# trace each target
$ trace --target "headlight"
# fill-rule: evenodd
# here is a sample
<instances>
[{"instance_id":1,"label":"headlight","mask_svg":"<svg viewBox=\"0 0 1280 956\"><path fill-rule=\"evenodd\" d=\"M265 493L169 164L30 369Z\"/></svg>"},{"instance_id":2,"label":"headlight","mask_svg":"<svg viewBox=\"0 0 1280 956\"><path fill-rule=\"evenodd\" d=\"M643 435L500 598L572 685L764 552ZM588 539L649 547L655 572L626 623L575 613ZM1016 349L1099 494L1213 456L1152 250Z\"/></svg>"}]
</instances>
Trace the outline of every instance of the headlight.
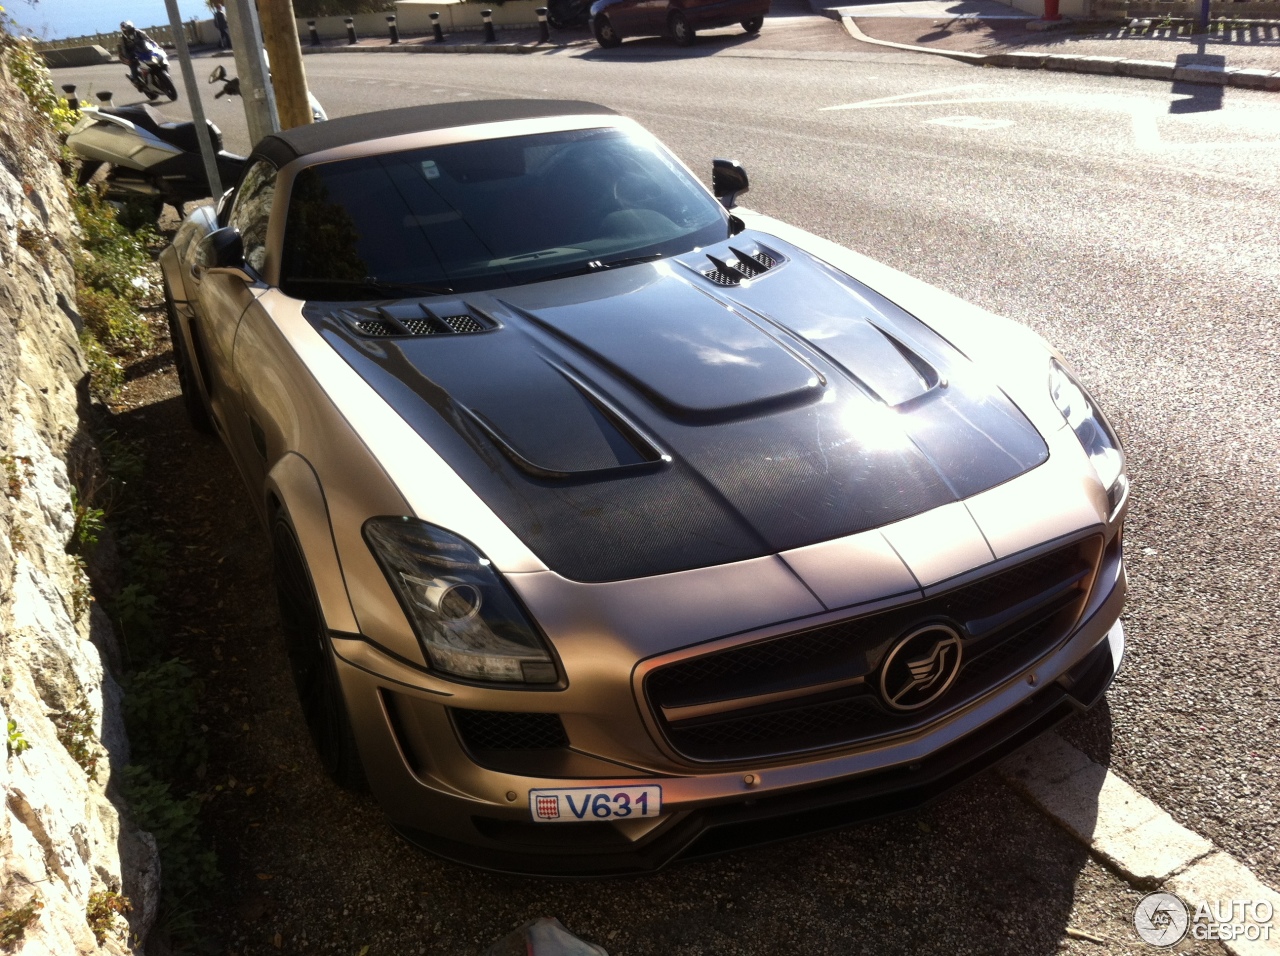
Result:
<instances>
[{"instance_id":1,"label":"headlight","mask_svg":"<svg viewBox=\"0 0 1280 956\"><path fill-rule=\"evenodd\" d=\"M1080 442L1108 494L1112 515L1118 509L1128 489L1124 453L1119 441L1111 427L1083 387L1061 364L1052 360L1049 378L1050 393L1057 407Z\"/></svg>"},{"instance_id":2,"label":"headlight","mask_svg":"<svg viewBox=\"0 0 1280 956\"><path fill-rule=\"evenodd\" d=\"M505 683L552 684L558 680L557 668L545 644L489 562L463 539L419 520L403 517L370 518L363 530L367 542L410 621L433 668L464 679Z\"/></svg>"}]
</instances>

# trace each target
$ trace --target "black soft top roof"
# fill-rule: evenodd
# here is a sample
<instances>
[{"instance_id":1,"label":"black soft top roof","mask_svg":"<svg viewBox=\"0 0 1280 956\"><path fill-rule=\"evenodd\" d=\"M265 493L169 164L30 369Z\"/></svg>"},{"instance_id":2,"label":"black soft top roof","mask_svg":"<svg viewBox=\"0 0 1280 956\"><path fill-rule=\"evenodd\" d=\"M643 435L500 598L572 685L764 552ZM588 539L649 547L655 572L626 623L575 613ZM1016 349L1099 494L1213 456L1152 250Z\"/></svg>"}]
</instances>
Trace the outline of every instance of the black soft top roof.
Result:
<instances>
[{"instance_id":1,"label":"black soft top roof","mask_svg":"<svg viewBox=\"0 0 1280 956\"><path fill-rule=\"evenodd\" d=\"M264 138L253 150L254 157L264 157L279 167L296 158L329 149L372 140L418 132L481 124L566 115L615 114L613 110L589 102L566 100L507 99L500 100L440 103L373 112L316 123L280 132Z\"/></svg>"}]
</instances>

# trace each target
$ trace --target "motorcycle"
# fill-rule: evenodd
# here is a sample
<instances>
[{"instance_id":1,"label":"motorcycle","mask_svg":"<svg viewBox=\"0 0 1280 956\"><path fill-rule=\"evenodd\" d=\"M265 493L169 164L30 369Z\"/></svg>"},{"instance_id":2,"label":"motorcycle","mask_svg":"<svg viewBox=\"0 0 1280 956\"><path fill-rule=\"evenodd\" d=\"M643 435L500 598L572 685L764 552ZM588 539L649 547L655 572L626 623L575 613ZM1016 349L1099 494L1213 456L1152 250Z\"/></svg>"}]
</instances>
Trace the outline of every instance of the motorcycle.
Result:
<instances>
[{"instance_id":1,"label":"motorcycle","mask_svg":"<svg viewBox=\"0 0 1280 956\"><path fill-rule=\"evenodd\" d=\"M137 76L130 74L129 79L136 89L153 101L161 95L165 95L171 103L178 98L178 92L170 76L167 54L156 44L148 38L145 50L137 53L138 63Z\"/></svg>"},{"instance_id":2,"label":"motorcycle","mask_svg":"<svg viewBox=\"0 0 1280 956\"><path fill-rule=\"evenodd\" d=\"M589 19L592 0L550 0L547 9L547 19L549 24L558 29L567 29L586 25Z\"/></svg>"},{"instance_id":3,"label":"motorcycle","mask_svg":"<svg viewBox=\"0 0 1280 956\"><path fill-rule=\"evenodd\" d=\"M139 201L150 203L158 220L165 204L172 205L181 217L184 205L213 195L206 175L194 121L170 122L151 105L141 104L118 107L82 107L80 118L67 136L67 145L81 161L77 184L85 185L107 164L110 168L105 177L105 199L114 202ZM215 155L216 167L224 188L238 182L246 158L224 151L221 130L212 122L206 120Z\"/></svg>"}]
</instances>

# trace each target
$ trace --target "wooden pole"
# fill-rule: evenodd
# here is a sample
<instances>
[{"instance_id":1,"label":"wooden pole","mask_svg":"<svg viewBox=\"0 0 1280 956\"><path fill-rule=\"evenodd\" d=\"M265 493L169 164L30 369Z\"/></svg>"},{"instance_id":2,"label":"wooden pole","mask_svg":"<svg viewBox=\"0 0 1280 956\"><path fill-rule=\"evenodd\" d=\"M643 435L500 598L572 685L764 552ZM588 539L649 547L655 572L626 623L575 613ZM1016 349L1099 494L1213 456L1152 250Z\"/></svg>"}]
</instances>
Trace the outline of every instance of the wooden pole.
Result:
<instances>
[{"instance_id":1,"label":"wooden pole","mask_svg":"<svg viewBox=\"0 0 1280 956\"><path fill-rule=\"evenodd\" d=\"M298 33L291 0L258 0L258 12L262 27L263 40L271 61L271 76L281 129L288 129L312 123L312 116Z\"/></svg>"}]
</instances>

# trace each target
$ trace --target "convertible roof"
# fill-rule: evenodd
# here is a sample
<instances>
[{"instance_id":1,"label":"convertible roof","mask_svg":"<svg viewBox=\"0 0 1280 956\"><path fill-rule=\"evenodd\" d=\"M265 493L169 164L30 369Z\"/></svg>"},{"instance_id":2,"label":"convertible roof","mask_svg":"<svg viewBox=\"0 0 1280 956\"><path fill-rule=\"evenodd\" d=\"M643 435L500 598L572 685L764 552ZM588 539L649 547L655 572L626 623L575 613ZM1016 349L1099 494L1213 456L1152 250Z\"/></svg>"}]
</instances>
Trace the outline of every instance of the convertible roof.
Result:
<instances>
[{"instance_id":1,"label":"convertible roof","mask_svg":"<svg viewBox=\"0 0 1280 956\"><path fill-rule=\"evenodd\" d=\"M367 113L294 128L265 137L254 149L254 155L264 157L281 166L297 157L362 142L418 132L481 124L568 115L615 114L613 110L589 102L566 100L507 99L500 100L440 103Z\"/></svg>"}]
</instances>

